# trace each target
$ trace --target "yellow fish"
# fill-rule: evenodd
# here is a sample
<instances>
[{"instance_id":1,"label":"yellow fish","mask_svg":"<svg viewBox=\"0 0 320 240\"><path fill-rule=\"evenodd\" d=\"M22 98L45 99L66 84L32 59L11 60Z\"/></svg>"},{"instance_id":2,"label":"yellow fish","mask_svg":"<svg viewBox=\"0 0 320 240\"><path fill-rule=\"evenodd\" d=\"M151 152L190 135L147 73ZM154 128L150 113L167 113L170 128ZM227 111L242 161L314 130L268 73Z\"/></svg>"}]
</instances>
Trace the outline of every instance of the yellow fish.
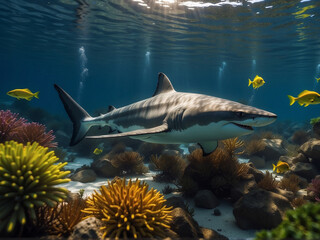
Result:
<instances>
[{"instance_id":1,"label":"yellow fish","mask_svg":"<svg viewBox=\"0 0 320 240\"><path fill-rule=\"evenodd\" d=\"M315 77L316 81L319 82L320 81L320 77L318 78Z\"/></svg>"},{"instance_id":2,"label":"yellow fish","mask_svg":"<svg viewBox=\"0 0 320 240\"><path fill-rule=\"evenodd\" d=\"M288 163L280 161L278 161L277 165L274 165L273 163L273 171L275 171L275 169L277 173L283 173L291 169L290 168L290 167Z\"/></svg>"},{"instance_id":3,"label":"yellow fish","mask_svg":"<svg viewBox=\"0 0 320 240\"><path fill-rule=\"evenodd\" d=\"M38 98L39 100L39 91L35 93L33 93L27 88L23 89L15 89L8 92L7 91L7 95L9 95L9 96L17 98L18 100L23 99L25 99L29 101L34 97Z\"/></svg>"},{"instance_id":4,"label":"yellow fish","mask_svg":"<svg viewBox=\"0 0 320 240\"><path fill-rule=\"evenodd\" d=\"M98 155L102 153L104 151L100 148L94 148L96 149L92 152L96 155Z\"/></svg>"},{"instance_id":5,"label":"yellow fish","mask_svg":"<svg viewBox=\"0 0 320 240\"><path fill-rule=\"evenodd\" d=\"M253 81L252 82L249 78L249 82L248 86L250 86L252 83L253 88L256 89L264 85L265 82L263 78L258 76L257 74Z\"/></svg>"},{"instance_id":6,"label":"yellow fish","mask_svg":"<svg viewBox=\"0 0 320 240\"><path fill-rule=\"evenodd\" d=\"M296 98L292 96L288 95L290 101L290 105L293 105L296 100L298 102L300 106L302 106L306 107L311 104L319 104L320 102L320 94L316 92L307 90L305 90L299 94L297 98Z\"/></svg>"}]
</instances>

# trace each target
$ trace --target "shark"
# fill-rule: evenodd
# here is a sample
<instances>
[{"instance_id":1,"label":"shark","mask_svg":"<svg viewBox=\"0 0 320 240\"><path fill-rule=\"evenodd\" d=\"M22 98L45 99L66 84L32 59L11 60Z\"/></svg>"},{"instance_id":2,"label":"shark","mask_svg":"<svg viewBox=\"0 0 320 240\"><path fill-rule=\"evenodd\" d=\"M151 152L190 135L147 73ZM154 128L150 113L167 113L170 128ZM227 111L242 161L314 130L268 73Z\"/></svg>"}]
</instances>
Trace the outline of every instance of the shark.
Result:
<instances>
[{"instance_id":1,"label":"shark","mask_svg":"<svg viewBox=\"0 0 320 240\"><path fill-rule=\"evenodd\" d=\"M75 145L85 138L93 138L98 139L128 137L152 143L169 144L181 144L198 143L203 151L203 155L208 155L214 151L218 145L218 141L230 138L238 137L252 133L255 127L262 127L272 123L276 120L277 115L267 111L226 99L201 94L180 92L176 91L168 77L163 73L159 73L157 85L156 89L152 97L142 100L120 108L109 106L108 112L96 117L91 116L66 92L62 88L55 84L54 87L57 91L67 113L73 124L73 131L70 143L71 146ZM88 131L93 126L108 126L110 130L107 134L94 136L86 136Z\"/></svg>"}]
</instances>

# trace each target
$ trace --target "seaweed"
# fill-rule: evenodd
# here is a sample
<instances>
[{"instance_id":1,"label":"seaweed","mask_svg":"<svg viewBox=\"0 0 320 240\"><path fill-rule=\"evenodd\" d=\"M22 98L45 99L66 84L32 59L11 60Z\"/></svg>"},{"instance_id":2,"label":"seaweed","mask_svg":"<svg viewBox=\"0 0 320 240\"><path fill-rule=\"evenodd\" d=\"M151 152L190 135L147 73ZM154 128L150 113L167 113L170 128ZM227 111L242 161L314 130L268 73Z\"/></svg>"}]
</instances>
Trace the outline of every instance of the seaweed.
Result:
<instances>
[{"instance_id":1,"label":"seaweed","mask_svg":"<svg viewBox=\"0 0 320 240\"><path fill-rule=\"evenodd\" d=\"M122 174L140 174L148 172L148 168L143 164L143 158L139 153L135 152L123 152L125 153L115 154L111 160L111 164L115 167L119 169L124 173Z\"/></svg>"},{"instance_id":2,"label":"seaweed","mask_svg":"<svg viewBox=\"0 0 320 240\"><path fill-rule=\"evenodd\" d=\"M295 194L299 189L300 191L299 182L300 184L300 179L297 175L293 174L288 175L290 176L285 176L280 180L279 185L278 183L279 188L286 190L291 191Z\"/></svg>"},{"instance_id":3,"label":"seaweed","mask_svg":"<svg viewBox=\"0 0 320 240\"><path fill-rule=\"evenodd\" d=\"M270 191L276 189L278 185L278 181L271 175L273 174L268 171L267 170L263 178L259 183L258 181L258 187L259 187L266 190Z\"/></svg>"}]
</instances>

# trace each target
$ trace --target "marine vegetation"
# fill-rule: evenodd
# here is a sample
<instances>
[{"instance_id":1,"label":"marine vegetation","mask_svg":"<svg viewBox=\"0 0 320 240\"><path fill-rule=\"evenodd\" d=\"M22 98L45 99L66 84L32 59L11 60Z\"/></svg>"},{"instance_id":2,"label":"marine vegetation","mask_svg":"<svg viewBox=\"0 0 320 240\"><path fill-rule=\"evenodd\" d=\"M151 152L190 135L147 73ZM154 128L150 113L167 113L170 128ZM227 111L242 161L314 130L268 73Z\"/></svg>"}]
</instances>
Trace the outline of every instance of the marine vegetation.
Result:
<instances>
[{"instance_id":1,"label":"marine vegetation","mask_svg":"<svg viewBox=\"0 0 320 240\"><path fill-rule=\"evenodd\" d=\"M213 191L216 196L227 197L234 183L239 180L247 177L249 167L245 164L238 163L237 155L239 153L239 149L244 144L236 138L228 140L222 141L219 147L214 152L207 156L203 156L201 149L197 149L187 156L189 163L185 170L182 178L178 184L181 185L181 189L186 195L191 196L199 189L209 189Z\"/></svg>"},{"instance_id":2,"label":"marine vegetation","mask_svg":"<svg viewBox=\"0 0 320 240\"><path fill-rule=\"evenodd\" d=\"M19 114L17 113L13 113L9 110L4 111L0 109L0 143L5 143L3 142L12 140L15 135L19 133L20 130L22 125L26 123L26 119L22 118L19 118Z\"/></svg>"},{"instance_id":3,"label":"marine vegetation","mask_svg":"<svg viewBox=\"0 0 320 240\"><path fill-rule=\"evenodd\" d=\"M273 174L268 171L267 170L263 178L259 183L258 181L258 187L259 187L266 190L270 191L276 189L278 185L279 182L275 179L276 178L271 175Z\"/></svg>"},{"instance_id":4,"label":"marine vegetation","mask_svg":"<svg viewBox=\"0 0 320 240\"><path fill-rule=\"evenodd\" d=\"M17 225L23 226L28 222L36 219L35 207L40 207L46 204L52 207L57 203L62 201L66 197L67 189L56 187L54 186L58 184L69 182L71 180L64 177L71 172L60 170L68 163L61 163L55 164L58 160L53 151L48 152L48 148L45 148L36 143L24 145L13 141L0 143L0 232L12 232L18 228Z\"/></svg>"},{"instance_id":5,"label":"marine vegetation","mask_svg":"<svg viewBox=\"0 0 320 240\"><path fill-rule=\"evenodd\" d=\"M314 200L318 202L320 202L320 178L314 178L309 185L307 189L307 191L312 193L313 199Z\"/></svg>"},{"instance_id":6,"label":"marine vegetation","mask_svg":"<svg viewBox=\"0 0 320 240\"><path fill-rule=\"evenodd\" d=\"M88 215L84 218L95 217L103 221L104 225L101 229L104 233L103 238L107 237L114 238L122 238L126 239L131 238L161 237L162 238L166 237L165 229L169 229L172 216L170 215L172 207L167 207L165 204L166 201L160 192L152 188L148 190L149 187L147 183L137 180L133 183L130 179L126 185L126 179L118 179L111 183L108 180L108 186L100 186L100 192L95 191L86 201L87 207L82 211Z\"/></svg>"},{"instance_id":7,"label":"marine vegetation","mask_svg":"<svg viewBox=\"0 0 320 240\"><path fill-rule=\"evenodd\" d=\"M171 182L178 180L182 177L184 171L187 164L185 160L179 155L168 155L164 154L159 157L155 155L151 155L151 162L153 162L157 170L163 171L162 172L162 173L155 176L155 180Z\"/></svg>"},{"instance_id":8,"label":"marine vegetation","mask_svg":"<svg viewBox=\"0 0 320 240\"><path fill-rule=\"evenodd\" d=\"M320 122L320 117L316 117L318 118L314 118L310 119L310 123L311 125L315 125L316 123Z\"/></svg>"},{"instance_id":9,"label":"marine vegetation","mask_svg":"<svg viewBox=\"0 0 320 240\"><path fill-rule=\"evenodd\" d=\"M291 202L292 206L295 208L302 206L302 205L307 203L307 199L306 201L303 197L296 197L298 198L294 198Z\"/></svg>"},{"instance_id":10,"label":"marine vegetation","mask_svg":"<svg viewBox=\"0 0 320 240\"><path fill-rule=\"evenodd\" d=\"M161 144L159 144L143 142L144 143L141 143L138 149L138 152L143 156L145 161L148 162L151 160L152 155L160 155L163 151L165 149L165 145Z\"/></svg>"},{"instance_id":11,"label":"marine vegetation","mask_svg":"<svg viewBox=\"0 0 320 240\"><path fill-rule=\"evenodd\" d=\"M299 182L300 184L300 179L297 175L293 174L288 175L290 176L285 176L280 180L279 185L278 183L279 188L289 191L293 192L295 194L299 189L300 191Z\"/></svg>"},{"instance_id":12,"label":"marine vegetation","mask_svg":"<svg viewBox=\"0 0 320 240\"><path fill-rule=\"evenodd\" d=\"M32 143L34 142L38 142L40 146L52 148L57 146L57 143L52 141L56 138L54 137L52 129L48 132L46 132L46 128L44 125L34 122L30 123L27 123L23 124L21 128L19 129L19 133L15 135L14 140L20 143L27 144L28 142Z\"/></svg>"},{"instance_id":13,"label":"marine vegetation","mask_svg":"<svg viewBox=\"0 0 320 240\"><path fill-rule=\"evenodd\" d=\"M125 174L140 174L148 172L148 168L143 164L143 157L137 152L125 152L116 155L112 157L111 162L112 165L117 168Z\"/></svg>"},{"instance_id":14,"label":"marine vegetation","mask_svg":"<svg viewBox=\"0 0 320 240\"><path fill-rule=\"evenodd\" d=\"M299 207L294 210L288 210L285 214L283 221L274 229L270 230L262 230L256 234L256 240L281 239L302 239L309 240L320 239L320 203L307 203Z\"/></svg>"},{"instance_id":15,"label":"marine vegetation","mask_svg":"<svg viewBox=\"0 0 320 240\"><path fill-rule=\"evenodd\" d=\"M261 138L254 138L246 142L245 147L244 153L249 156L254 155L259 152L265 149L266 145L264 141L263 142Z\"/></svg>"},{"instance_id":16,"label":"marine vegetation","mask_svg":"<svg viewBox=\"0 0 320 240\"><path fill-rule=\"evenodd\" d=\"M291 139L292 143L299 145L301 145L306 142L310 139L310 134L306 131L301 129L296 131L295 131L292 136Z\"/></svg>"}]
</instances>

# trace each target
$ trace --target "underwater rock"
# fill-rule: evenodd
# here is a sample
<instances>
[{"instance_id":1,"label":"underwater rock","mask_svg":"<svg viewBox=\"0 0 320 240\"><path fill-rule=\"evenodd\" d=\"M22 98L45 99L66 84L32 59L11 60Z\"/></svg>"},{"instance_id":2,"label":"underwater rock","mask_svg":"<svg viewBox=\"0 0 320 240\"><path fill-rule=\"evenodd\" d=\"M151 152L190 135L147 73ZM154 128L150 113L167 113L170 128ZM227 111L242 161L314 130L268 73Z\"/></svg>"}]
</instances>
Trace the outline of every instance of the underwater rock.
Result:
<instances>
[{"instance_id":1,"label":"underwater rock","mask_svg":"<svg viewBox=\"0 0 320 240\"><path fill-rule=\"evenodd\" d=\"M253 167L260 168L264 168L265 166L265 159L263 157L253 156L251 156L249 162L251 163L255 166Z\"/></svg>"},{"instance_id":2,"label":"underwater rock","mask_svg":"<svg viewBox=\"0 0 320 240\"><path fill-rule=\"evenodd\" d=\"M320 169L320 140L316 139L312 139L302 145L299 150L299 152L301 152L307 157L312 159L312 163L319 169Z\"/></svg>"},{"instance_id":3,"label":"underwater rock","mask_svg":"<svg viewBox=\"0 0 320 240\"><path fill-rule=\"evenodd\" d=\"M315 122L317 123L313 124L312 130L318 140L320 137L320 122Z\"/></svg>"},{"instance_id":4,"label":"underwater rock","mask_svg":"<svg viewBox=\"0 0 320 240\"><path fill-rule=\"evenodd\" d=\"M71 178L72 181L76 181L84 183L93 182L95 181L97 176L95 172L91 169L84 169L86 170L81 170L72 175Z\"/></svg>"},{"instance_id":5,"label":"underwater rock","mask_svg":"<svg viewBox=\"0 0 320 240\"><path fill-rule=\"evenodd\" d=\"M299 162L293 166L291 170L295 174L306 179L307 181L311 181L317 174L317 172L313 164L309 163L305 163Z\"/></svg>"},{"instance_id":6,"label":"underwater rock","mask_svg":"<svg viewBox=\"0 0 320 240\"><path fill-rule=\"evenodd\" d=\"M281 189L277 187L278 188L276 188L272 190L271 191L277 194L281 195L285 197L291 202L294 198L295 197L293 192L291 191L286 190L282 189Z\"/></svg>"},{"instance_id":7,"label":"underwater rock","mask_svg":"<svg viewBox=\"0 0 320 240\"><path fill-rule=\"evenodd\" d=\"M196 238L203 237L202 232L197 222L191 217L189 213L181 208L174 208L172 211L171 215L173 216L173 219L170 225L171 229L178 234L180 238Z\"/></svg>"},{"instance_id":8,"label":"underwater rock","mask_svg":"<svg viewBox=\"0 0 320 240\"><path fill-rule=\"evenodd\" d=\"M119 169L114 167L108 159L100 159L93 162L91 167L99 177L114 177L119 175L120 174L120 170Z\"/></svg>"},{"instance_id":9,"label":"underwater rock","mask_svg":"<svg viewBox=\"0 0 320 240\"><path fill-rule=\"evenodd\" d=\"M180 155L180 152L177 150L169 149L165 149L164 151L163 149L162 155L175 156Z\"/></svg>"},{"instance_id":10,"label":"underwater rock","mask_svg":"<svg viewBox=\"0 0 320 240\"><path fill-rule=\"evenodd\" d=\"M235 202L239 200L239 199L250 191L257 188L257 184L255 180L253 175L251 173L252 177L253 178L240 181L237 181L234 185L233 183L233 187L230 192L230 196L233 202Z\"/></svg>"},{"instance_id":11,"label":"underwater rock","mask_svg":"<svg viewBox=\"0 0 320 240\"><path fill-rule=\"evenodd\" d=\"M203 239L208 240L228 240L228 238L211 229L200 227L201 230L203 235Z\"/></svg>"},{"instance_id":12,"label":"underwater rock","mask_svg":"<svg viewBox=\"0 0 320 240\"><path fill-rule=\"evenodd\" d=\"M201 190L199 191L198 191L194 199L195 205L196 206L201 208L212 209L218 206L220 203L217 197L209 190Z\"/></svg>"},{"instance_id":13,"label":"underwater rock","mask_svg":"<svg viewBox=\"0 0 320 240\"><path fill-rule=\"evenodd\" d=\"M213 215L216 216L221 216L221 211L220 210L216 208L215 210L214 208Z\"/></svg>"},{"instance_id":14,"label":"underwater rock","mask_svg":"<svg viewBox=\"0 0 320 240\"><path fill-rule=\"evenodd\" d=\"M283 140L281 139L262 139L265 145L264 149L256 153L255 155L262 157L264 157L266 161L277 161L280 157L281 156L286 154L287 152L287 151L283 146Z\"/></svg>"},{"instance_id":15,"label":"underwater rock","mask_svg":"<svg viewBox=\"0 0 320 240\"><path fill-rule=\"evenodd\" d=\"M166 202L166 206L168 207L172 206L174 208L182 208L183 210L187 210L187 208L183 198L182 197L172 196L173 197L169 197Z\"/></svg>"},{"instance_id":16,"label":"underwater rock","mask_svg":"<svg viewBox=\"0 0 320 240\"><path fill-rule=\"evenodd\" d=\"M90 217L80 222L74 227L74 231L73 232L68 239L70 240L79 239L102 239L103 233L100 229L103 225L103 222L100 220L94 217Z\"/></svg>"},{"instance_id":17,"label":"underwater rock","mask_svg":"<svg viewBox=\"0 0 320 240\"><path fill-rule=\"evenodd\" d=\"M253 164L251 163L247 163L248 167L249 165L248 174L252 174L253 175L255 180L257 183L261 181L264 177L264 173L261 171L255 168Z\"/></svg>"},{"instance_id":18,"label":"underwater rock","mask_svg":"<svg viewBox=\"0 0 320 240\"><path fill-rule=\"evenodd\" d=\"M298 153L298 155L292 158L292 163L295 164L299 162L308 163L309 163L309 159L302 153Z\"/></svg>"},{"instance_id":19,"label":"underwater rock","mask_svg":"<svg viewBox=\"0 0 320 240\"><path fill-rule=\"evenodd\" d=\"M292 143L296 144L297 145L301 145L308 141L310 138L310 134L306 131L302 129L298 129L300 130L295 131L292 136L291 139Z\"/></svg>"},{"instance_id":20,"label":"underwater rock","mask_svg":"<svg viewBox=\"0 0 320 240\"><path fill-rule=\"evenodd\" d=\"M235 217L237 225L242 229L270 229L275 227L281 223L284 213L288 209L293 209L288 199L285 197L275 193L261 189L255 189L246 194L235 203L233 213Z\"/></svg>"}]
</instances>

